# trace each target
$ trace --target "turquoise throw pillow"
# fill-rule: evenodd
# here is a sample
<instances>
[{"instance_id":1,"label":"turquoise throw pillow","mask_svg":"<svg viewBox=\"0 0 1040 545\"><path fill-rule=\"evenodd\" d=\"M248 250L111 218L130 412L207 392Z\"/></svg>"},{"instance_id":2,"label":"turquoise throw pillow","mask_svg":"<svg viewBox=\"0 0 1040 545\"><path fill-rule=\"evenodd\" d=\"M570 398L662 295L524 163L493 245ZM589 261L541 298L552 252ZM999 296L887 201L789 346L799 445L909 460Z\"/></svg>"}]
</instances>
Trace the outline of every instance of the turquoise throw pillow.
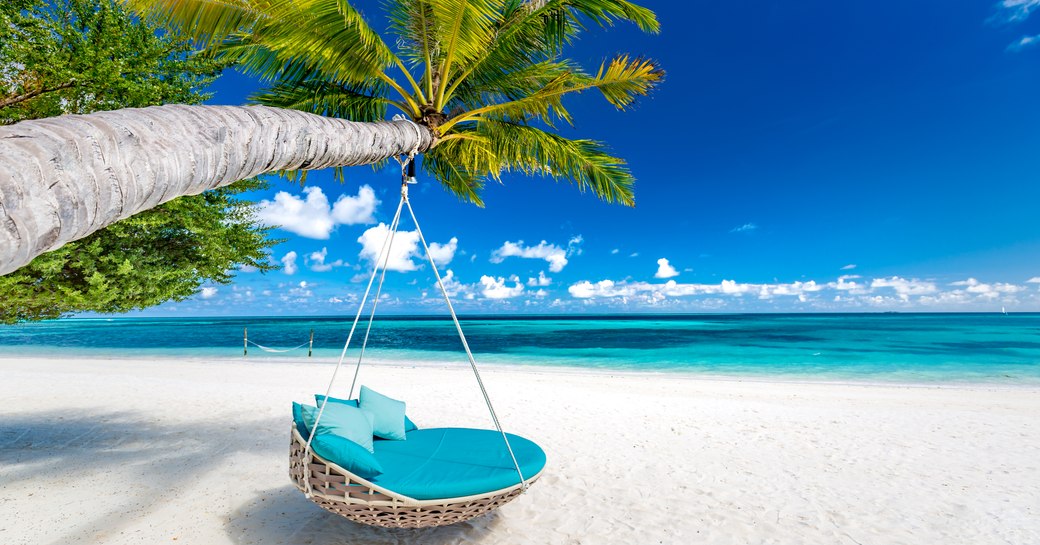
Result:
<instances>
[{"instance_id":1,"label":"turquoise throw pillow","mask_svg":"<svg viewBox=\"0 0 1040 545\"><path fill-rule=\"evenodd\" d=\"M331 403L339 403L349 405L357 408L359 403L357 399L347 400L333 397L329 397L328 400ZM320 406L322 402L325 398L325 396L320 394L315 394L314 397L317 405Z\"/></svg>"},{"instance_id":2,"label":"turquoise throw pillow","mask_svg":"<svg viewBox=\"0 0 1040 545\"><path fill-rule=\"evenodd\" d=\"M347 400L333 397L329 397L328 399L330 403L342 403L357 407L359 406L359 402L357 399ZM406 414L404 418L405 433L416 430L419 428ZM325 397L324 395L319 394L315 394L316 403L320 406Z\"/></svg>"},{"instance_id":3,"label":"turquoise throw pillow","mask_svg":"<svg viewBox=\"0 0 1040 545\"><path fill-rule=\"evenodd\" d=\"M384 439L406 440L404 423L405 415L405 403L388 397L361 385L359 400L360 410L371 413L373 417L373 434Z\"/></svg>"},{"instance_id":4,"label":"turquoise throw pillow","mask_svg":"<svg viewBox=\"0 0 1040 545\"><path fill-rule=\"evenodd\" d=\"M294 425L304 440L309 438L310 433L304 419L303 407L300 403L293 402L293 407L292 405Z\"/></svg>"},{"instance_id":5,"label":"turquoise throw pillow","mask_svg":"<svg viewBox=\"0 0 1040 545\"><path fill-rule=\"evenodd\" d=\"M345 438L358 444L363 447L369 452L373 452L373 422L374 416L360 409L343 404L335 403L327 403L318 425L317 431L313 429L319 411L318 407L303 406L304 419L306 426L318 436L328 434Z\"/></svg>"},{"instance_id":6,"label":"turquoise throw pillow","mask_svg":"<svg viewBox=\"0 0 1040 545\"><path fill-rule=\"evenodd\" d=\"M318 434L313 440L311 445L314 452L325 459L338 465L360 477L369 479L383 473L383 469L373 454L357 443L346 438L330 434ZM322 420L326 419L324 414Z\"/></svg>"}]
</instances>

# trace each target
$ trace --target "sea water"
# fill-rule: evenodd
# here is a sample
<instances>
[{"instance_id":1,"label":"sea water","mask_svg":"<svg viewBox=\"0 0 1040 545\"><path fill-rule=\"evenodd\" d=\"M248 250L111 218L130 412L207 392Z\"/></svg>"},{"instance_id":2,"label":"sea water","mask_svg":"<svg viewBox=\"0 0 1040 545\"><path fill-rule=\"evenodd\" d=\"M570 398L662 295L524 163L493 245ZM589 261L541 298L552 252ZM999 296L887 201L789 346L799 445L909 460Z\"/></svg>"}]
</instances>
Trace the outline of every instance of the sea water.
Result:
<instances>
[{"instance_id":1,"label":"sea water","mask_svg":"<svg viewBox=\"0 0 1040 545\"><path fill-rule=\"evenodd\" d=\"M705 375L820 380L904 382L909 383L973 382L1040 385L1040 314L989 314L794 314L606 316L476 316L462 318L463 329L479 363L543 367L563 367L618 371L695 373ZM314 330L314 362L334 362L342 351L353 316L328 317L156 318L68 319L0 327L0 356L42 356L55 358L104 357L148 358L153 356L221 360L244 358L258 361L307 357L307 346L282 353L269 353L249 344L249 356L243 356L243 330L247 328L250 341L275 349L287 349L306 343ZM450 317L379 317L372 328L365 358L403 362L467 363ZM365 331L361 322L347 357L355 358Z\"/></svg>"}]
</instances>

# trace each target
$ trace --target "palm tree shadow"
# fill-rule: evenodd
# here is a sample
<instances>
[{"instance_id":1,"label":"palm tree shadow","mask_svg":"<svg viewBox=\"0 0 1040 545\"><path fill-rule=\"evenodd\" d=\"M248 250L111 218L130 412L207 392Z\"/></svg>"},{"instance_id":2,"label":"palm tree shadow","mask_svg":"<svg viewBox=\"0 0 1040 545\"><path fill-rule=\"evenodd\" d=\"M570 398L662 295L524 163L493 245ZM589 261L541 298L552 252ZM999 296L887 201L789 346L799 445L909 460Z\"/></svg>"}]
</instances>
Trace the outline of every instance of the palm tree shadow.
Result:
<instances>
[{"instance_id":1,"label":"palm tree shadow","mask_svg":"<svg viewBox=\"0 0 1040 545\"><path fill-rule=\"evenodd\" d=\"M322 509L308 500L293 485L267 490L231 514L227 530L233 541L240 544L281 543L333 545L360 544L373 545L438 544L479 542L494 530L500 521L498 513L494 512L455 525L420 529L387 529L358 524Z\"/></svg>"},{"instance_id":2,"label":"palm tree shadow","mask_svg":"<svg viewBox=\"0 0 1040 545\"><path fill-rule=\"evenodd\" d=\"M246 452L273 456L284 452L283 433L274 433L286 428L287 423L281 418L238 422L232 428L221 422L161 423L133 411L39 411L0 419L0 489L7 491L30 491L35 498L12 496L5 499L17 502L45 501L52 507L63 505L61 491L68 479L88 478L87 486L96 487L99 494L106 494L105 510L91 519L69 521L53 544L94 543L98 532L113 533L163 506L155 497L194 481L213 469L206 462ZM126 480L134 485L121 487L116 494L108 494L104 476L116 474L117 483ZM38 536L30 542L45 543L45 537Z\"/></svg>"}]
</instances>

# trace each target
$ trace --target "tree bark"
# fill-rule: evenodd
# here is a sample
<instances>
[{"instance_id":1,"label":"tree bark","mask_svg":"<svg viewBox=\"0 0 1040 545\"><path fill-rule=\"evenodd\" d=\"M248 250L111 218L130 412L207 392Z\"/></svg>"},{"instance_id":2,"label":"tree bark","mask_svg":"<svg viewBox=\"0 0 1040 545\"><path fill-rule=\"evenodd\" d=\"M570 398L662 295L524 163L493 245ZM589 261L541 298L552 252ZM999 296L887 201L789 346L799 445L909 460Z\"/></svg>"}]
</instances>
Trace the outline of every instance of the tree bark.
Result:
<instances>
[{"instance_id":1,"label":"tree bark","mask_svg":"<svg viewBox=\"0 0 1040 545\"><path fill-rule=\"evenodd\" d=\"M16 270L40 254L87 235L110 224L183 195L195 194L264 173L280 170L306 170L367 164L412 151L423 152L433 144L433 134L407 121L360 123L294 111L260 106L201 106L169 105L24 121L0 129L0 275Z\"/></svg>"}]
</instances>

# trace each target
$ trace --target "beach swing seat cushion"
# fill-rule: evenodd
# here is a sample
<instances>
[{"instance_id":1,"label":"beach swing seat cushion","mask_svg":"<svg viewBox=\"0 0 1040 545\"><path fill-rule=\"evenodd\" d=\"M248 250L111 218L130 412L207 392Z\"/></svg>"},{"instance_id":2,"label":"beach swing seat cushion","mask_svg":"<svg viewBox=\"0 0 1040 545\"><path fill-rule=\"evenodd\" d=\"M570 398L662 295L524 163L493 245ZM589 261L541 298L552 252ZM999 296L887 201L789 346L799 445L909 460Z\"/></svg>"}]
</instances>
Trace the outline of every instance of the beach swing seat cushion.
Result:
<instances>
[{"instance_id":1,"label":"beach swing seat cushion","mask_svg":"<svg viewBox=\"0 0 1040 545\"><path fill-rule=\"evenodd\" d=\"M408 432L406 441L378 441L374 443L377 458L385 471L370 479L365 479L306 449L306 441L293 424L290 451L290 476L296 486L321 507L359 523L387 527L415 528L453 524L487 513L519 496L523 489L517 478L516 469L504 448L501 435L497 431L456 428L434 428ZM508 438L528 483L534 482L540 475L546 460L543 450L528 439L510 434Z\"/></svg>"}]
</instances>

